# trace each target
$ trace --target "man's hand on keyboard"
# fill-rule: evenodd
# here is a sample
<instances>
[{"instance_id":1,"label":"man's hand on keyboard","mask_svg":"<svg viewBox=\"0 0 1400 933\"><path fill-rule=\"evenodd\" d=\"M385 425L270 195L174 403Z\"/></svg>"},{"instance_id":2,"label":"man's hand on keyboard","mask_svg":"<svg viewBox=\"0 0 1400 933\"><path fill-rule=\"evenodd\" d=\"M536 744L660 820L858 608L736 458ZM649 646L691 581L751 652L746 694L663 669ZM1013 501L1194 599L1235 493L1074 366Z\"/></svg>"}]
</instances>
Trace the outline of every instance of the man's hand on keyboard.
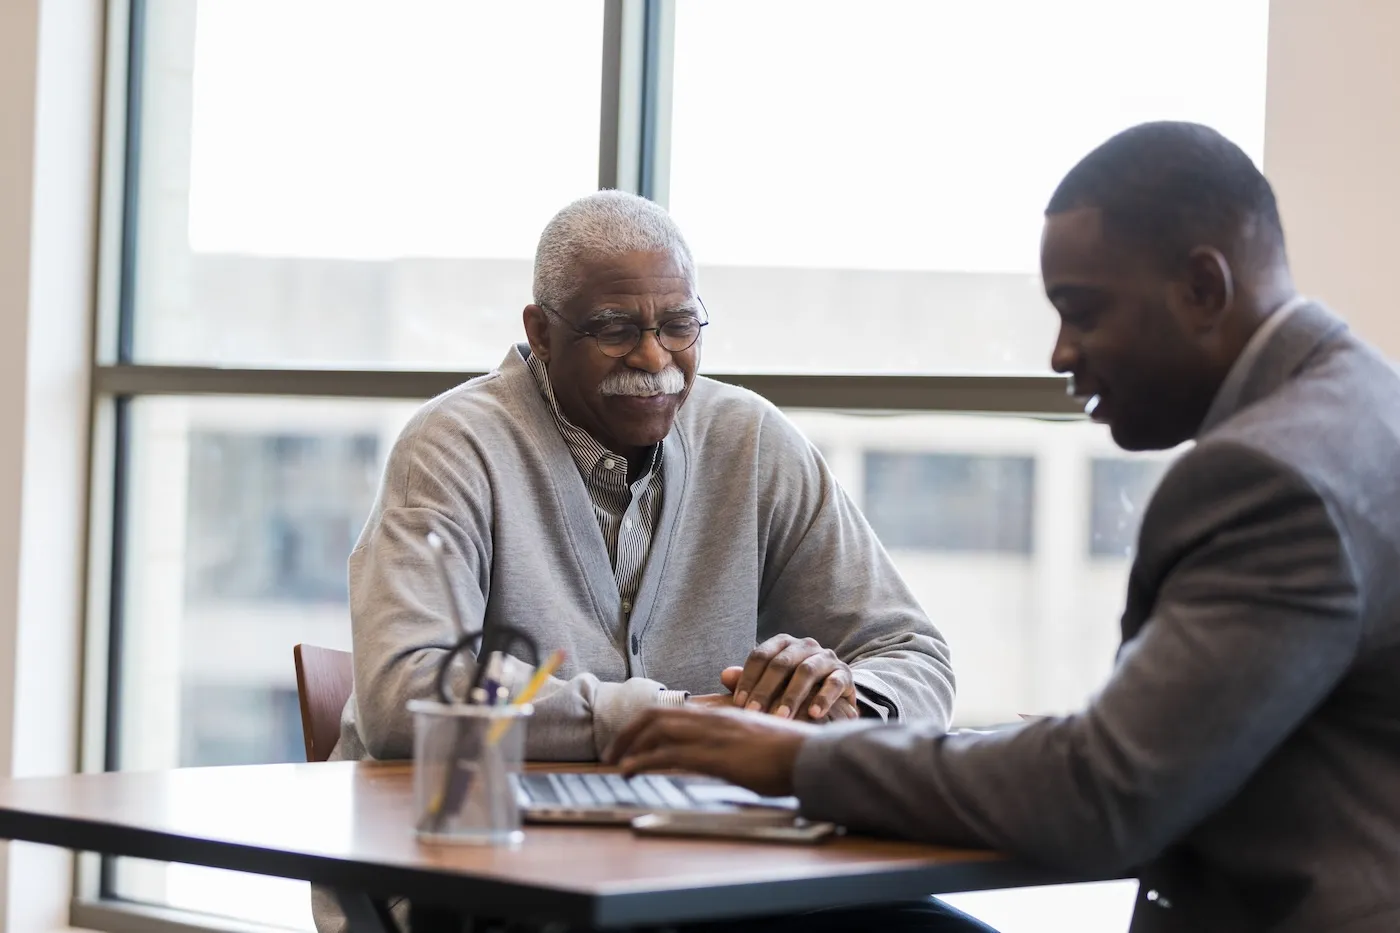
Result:
<instances>
[{"instance_id":1,"label":"man's hand on keyboard","mask_svg":"<svg viewBox=\"0 0 1400 933\"><path fill-rule=\"evenodd\" d=\"M620 766L625 775L673 768L721 777L767 796L787 796L793 792L793 769L803 742L818 726L735 710L686 708L651 708L641 713L623 730L604 756L607 763Z\"/></svg>"}]
</instances>

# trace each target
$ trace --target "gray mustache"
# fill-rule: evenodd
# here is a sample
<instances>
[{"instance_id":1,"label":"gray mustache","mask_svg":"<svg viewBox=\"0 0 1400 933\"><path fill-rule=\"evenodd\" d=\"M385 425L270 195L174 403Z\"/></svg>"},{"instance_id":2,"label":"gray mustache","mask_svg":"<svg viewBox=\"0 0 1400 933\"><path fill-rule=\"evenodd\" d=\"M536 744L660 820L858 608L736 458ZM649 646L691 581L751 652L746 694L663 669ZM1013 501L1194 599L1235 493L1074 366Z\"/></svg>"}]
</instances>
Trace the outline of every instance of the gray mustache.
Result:
<instances>
[{"instance_id":1,"label":"gray mustache","mask_svg":"<svg viewBox=\"0 0 1400 933\"><path fill-rule=\"evenodd\" d=\"M605 396L647 396L673 394L678 394L685 389L685 377L677 366L669 366L659 373L653 374L645 371L628 369L609 374L599 385L599 393Z\"/></svg>"}]
</instances>

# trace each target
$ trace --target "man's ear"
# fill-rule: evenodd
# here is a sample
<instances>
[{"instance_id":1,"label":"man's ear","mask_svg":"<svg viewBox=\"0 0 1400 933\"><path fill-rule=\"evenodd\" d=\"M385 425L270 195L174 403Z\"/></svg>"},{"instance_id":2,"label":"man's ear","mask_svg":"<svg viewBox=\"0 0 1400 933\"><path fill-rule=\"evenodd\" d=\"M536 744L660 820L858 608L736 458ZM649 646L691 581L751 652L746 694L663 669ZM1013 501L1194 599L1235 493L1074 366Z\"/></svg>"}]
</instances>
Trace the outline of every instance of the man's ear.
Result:
<instances>
[{"instance_id":1,"label":"man's ear","mask_svg":"<svg viewBox=\"0 0 1400 933\"><path fill-rule=\"evenodd\" d=\"M1195 327L1202 331L1213 330L1233 304L1235 293L1232 270L1228 260L1218 249L1208 246L1198 246L1189 253L1186 262L1186 271L1182 297Z\"/></svg>"},{"instance_id":2,"label":"man's ear","mask_svg":"<svg viewBox=\"0 0 1400 933\"><path fill-rule=\"evenodd\" d=\"M550 358L549 351L549 322L546 313L537 304L528 304L523 311L523 323L532 354L548 364Z\"/></svg>"}]
</instances>

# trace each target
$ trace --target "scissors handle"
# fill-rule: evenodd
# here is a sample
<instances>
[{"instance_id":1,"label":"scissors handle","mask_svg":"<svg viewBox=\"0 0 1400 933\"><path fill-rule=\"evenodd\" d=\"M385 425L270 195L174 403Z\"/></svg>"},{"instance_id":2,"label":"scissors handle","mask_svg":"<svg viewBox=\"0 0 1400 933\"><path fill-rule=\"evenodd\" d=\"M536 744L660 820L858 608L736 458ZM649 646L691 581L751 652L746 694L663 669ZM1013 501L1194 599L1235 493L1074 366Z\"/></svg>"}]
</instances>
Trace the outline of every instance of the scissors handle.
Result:
<instances>
[{"instance_id":1,"label":"scissors handle","mask_svg":"<svg viewBox=\"0 0 1400 933\"><path fill-rule=\"evenodd\" d=\"M436 691L442 702L449 705L468 702L478 688L483 686L487 658L494 652L509 654L511 648L519 646L528 654L528 663L537 667L540 663L538 645L532 637L517 627L503 624L491 627L490 631L465 632L445 655L439 667L436 682ZM460 655L470 654L472 645L481 638L481 649L475 658L475 669L464 698L458 698L451 693L449 677L453 660Z\"/></svg>"}]
</instances>

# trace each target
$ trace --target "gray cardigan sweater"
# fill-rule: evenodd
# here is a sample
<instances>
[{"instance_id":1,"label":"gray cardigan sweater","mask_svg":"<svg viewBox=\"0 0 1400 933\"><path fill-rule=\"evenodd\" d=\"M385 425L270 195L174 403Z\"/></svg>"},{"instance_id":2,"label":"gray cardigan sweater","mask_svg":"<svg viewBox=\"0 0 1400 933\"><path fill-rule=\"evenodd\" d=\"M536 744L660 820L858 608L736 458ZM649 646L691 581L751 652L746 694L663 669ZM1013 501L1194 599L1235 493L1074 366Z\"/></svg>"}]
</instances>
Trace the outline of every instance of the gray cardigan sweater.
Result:
<instances>
[{"instance_id":1,"label":"gray cardigan sweater","mask_svg":"<svg viewBox=\"0 0 1400 933\"><path fill-rule=\"evenodd\" d=\"M529 758L595 760L635 712L660 701L665 688L701 693L721 692L720 670L741 663L757 642L779 632L812 637L852 665L859 690L882 698L904 718L941 730L949 721L955 687L946 643L913 598L872 531L809 442L776 407L747 391L699 377L663 446L665 498L631 618L623 613L615 576L582 480L525 362L528 347L512 347L500 368L429 401L408 423L390 454L378 499L349 562L355 692L345 710L336 758L402 758L411 755L412 733L406 701L431 694L439 661L455 639L448 604L424 537L434 529L446 542L450 577L468 626L508 623L531 632L544 651L563 647L568 661L537 699L526 742ZM459 694L469 677L469 658L452 672Z\"/></svg>"}]
</instances>

